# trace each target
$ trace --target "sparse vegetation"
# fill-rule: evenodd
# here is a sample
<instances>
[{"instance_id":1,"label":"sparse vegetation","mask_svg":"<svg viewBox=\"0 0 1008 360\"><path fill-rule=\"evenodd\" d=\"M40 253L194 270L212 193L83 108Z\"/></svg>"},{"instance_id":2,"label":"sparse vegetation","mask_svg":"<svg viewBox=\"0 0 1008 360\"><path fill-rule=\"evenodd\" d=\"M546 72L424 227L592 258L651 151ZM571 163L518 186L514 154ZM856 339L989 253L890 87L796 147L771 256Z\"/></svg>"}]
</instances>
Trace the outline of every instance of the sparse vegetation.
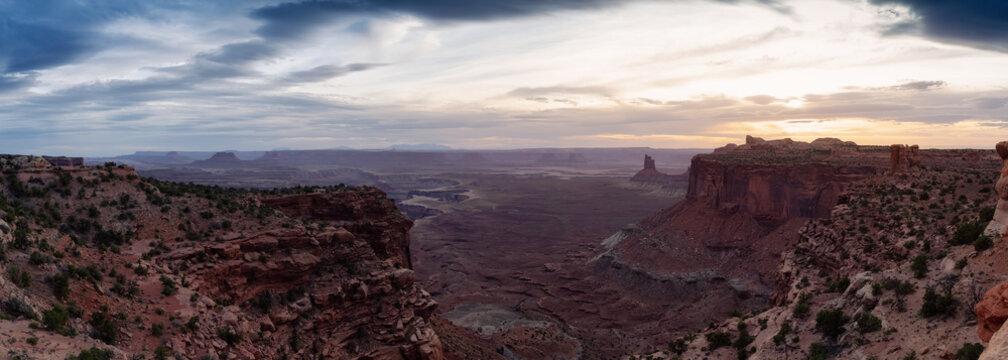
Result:
<instances>
[{"instance_id":1,"label":"sparse vegetation","mask_svg":"<svg viewBox=\"0 0 1008 360\"><path fill-rule=\"evenodd\" d=\"M911 267L915 278L920 279L924 278L927 274L928 270L927 266L928 256L924 254L920 254L915 257L912 262Z\"/></svg>"},{"instance_id":2,"label":"sparse vegetation","mask_svg":"<svg viewBox=\"0 0 1008 360\"><path fill-rule=\"evenodd\" d=\"M978 360L984 349L984 346L980 343L966 343L957 351L956 356L957 360Z\"/></svg>"},{"instance_id":3,"label":"sparse vegetation","mask_svg":"<svg viewBox=\"0 0 1008 360\"><path fill-rule=\"evenodd\" d=\"M869 333L881 330L882 326L881 320L877 317L869 313L863 313L858 319L856 323L856 331L862 334Z\"/></svg>"},{"instance_id":4,"label":"sparse vegetation","mask_svg":"<svg viewBox=\"0 0 1008 360\"><path fill-rule=\"evenodd\" d=\"M114 354L111 350L101 349L94 347L82 351L76 355L72 355L67 358L69 360L111 360L114 358Z\"/></svg>"},{"instance_id":5,"label":"sparse vegetation","mask_svg":"<svg viewBox=\"0 0 1008 360\"><path fill-rule=\"evenodd\" d=\"M834 340L844 332L844 325L850 320L848 315L845 314L842 309L826 310L825 309L817 313L815 329L824 335L822 337Z\"/></svg>"},{"instance_id":6,"label":"sparse vegetation","mask_svg":"<svg viewBox=\"0 0 1008 360\"><path fill-rule=\"evenodd\" d=\"M939 316L946 318L954 315L959 303L951 293L938 294L933 287L926 288L920 313L923 317L930 317Z\"/></svg>"},{"instance_id":7,"label":"sparse vegetation","mask_svg":"<svg viewBox=\"0 0 1008 360\"><path fill-rule=\"evenodd\" d=\"M717 332L713 332L705 334L708 344L708 350L714 350L722 347L726 347L732 345L731 334L727 332L715 331Z\"/></svg>"},{"instance_id":8,"label":"sparse vegetation","mask_svg":"<svg viewBox=\"0 0 1008 360\"><path fill-rule=\"evenodd\" d=\"M105 312L96 312L91 315L89 323L94 328L91 336L108 344L115 344L118 337L118 329L116 325Z\"/></svg>"}]
</instances>

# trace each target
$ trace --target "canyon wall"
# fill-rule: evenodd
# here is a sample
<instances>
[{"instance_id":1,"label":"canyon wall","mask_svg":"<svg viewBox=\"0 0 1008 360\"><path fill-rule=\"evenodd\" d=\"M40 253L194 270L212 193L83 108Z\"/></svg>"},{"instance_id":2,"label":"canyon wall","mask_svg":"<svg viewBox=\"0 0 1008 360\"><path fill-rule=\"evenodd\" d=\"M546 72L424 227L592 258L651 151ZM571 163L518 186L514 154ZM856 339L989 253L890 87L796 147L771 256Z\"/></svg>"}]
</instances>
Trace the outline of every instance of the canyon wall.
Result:
<instances>
[{"instance_id":1,"label":"canyon wall","mask_svg":"<svg viewBox=\"0 0 1008 360\"><path fill-rule=\"evenodd\" d=\"M689 197L726 212L744 211L763 221L779 222L792 218L817 218L829 216L831 210L837 203L844 184L876 174L880 171L878 167L868 166L852 166L823 163L767 164L755 164L726 161L699 155L692 160L689 175Z\"/></svg>"},{"instance_id":2,"label":"canyon wall","mask_svg":"<svg viewBox=\"0 0 1008 360\"><path fill-rule=\"evenodd\" d=\"M627 297L640 304L633 313L640 317L653 301L661 299L663 311L646 315L669 325L648 335L662 338L661 331L695 328L735 311L743 312L772 306L779 284L775 281L781 255L798 241L799 229L811 218L828 217L848 184L887 172L886 151L873 148L865 156L856 144L835 139L820 139L809 144L788 139L767 141L749 136L745 145L730 145L693 158L688 175L689 180L687 197L675 205L622 230L602 243L608 249L593 261L594 276L623 286ZM644 172L653 171L651 159L646 159Z\"/></svg>"}]
</instances>

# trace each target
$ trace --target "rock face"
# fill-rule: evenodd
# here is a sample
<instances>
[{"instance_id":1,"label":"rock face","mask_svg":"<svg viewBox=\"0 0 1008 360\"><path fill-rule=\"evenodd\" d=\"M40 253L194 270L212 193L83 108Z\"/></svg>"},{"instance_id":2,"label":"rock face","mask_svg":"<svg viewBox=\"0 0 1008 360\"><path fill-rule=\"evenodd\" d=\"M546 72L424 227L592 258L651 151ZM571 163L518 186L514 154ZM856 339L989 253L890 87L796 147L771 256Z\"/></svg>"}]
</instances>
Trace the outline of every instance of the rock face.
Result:
<instances>
[{"instance_id":1,"label":"rock face","mask_svg":"<svg viewBox=\"0 0 1008 360\"><path fill-rule=\"evenodd\" d=\"M977 332L979 336L983 341L987 342L991 341L991 337L1000 329L1008 317L1008 282L1003 282L986 292L982 300L973 308L977 316L978 328Z\"/></svg>"},{"instance_id":2,"label":"rock face","mask_svg":"<svg viewBox=\"0 0 1008 360\"><path fill-rule=\"evenodd\" d=\"M803 217L809 218L826 217L837 203L844 184L873 175L879 171L878 167L822 163L752 163L699 155L694 158L690 168L688 197L708 204L725 212L744 211L765 222L780 222L790 218Z\"/></svg>"},{"instance_id":3,"label":"rock face","mask_svg":"<svg viewBox=\"0 0 1008 360\"><path fill-rule=\"evenodd\" d=\"M402 215L392 201L374 201L375 198L384 198L384 193L376 188L367 188L361 191L353 192L321 193L292 195L268 198L261 200L266 204L275 207L292 216L344 224L345 228L367 242L380 258L387 259L412 268L409 251L409 229L414 225L410 219Z\"/></svg>"},{"instance_id":4,"label":"rock face","mask_svg":"<svg viewBox=\"0 0 1008 360\"><path fill-rule=\"evenodd\" d=\"M997 238L1004 234L1008 225L1008 141L1003 141L996 144L996 151L1002 160L1003 164L1000 176L994 188L999 196L993 219L988 225L985 230L985 235Z\"/></svg>"},{"instance_id":5,"label":"rock face","mask_svg":"<svg viewBox=\"0 0 1008 360\"><path fill-rule=\"evenodd\" d=\"M999 360L1008 358L1008 331L999 331L992 335L987 346L979 358L979 360Z\"/></svg>"},{"instance_id":6,"label":"rock face","mask_svg":"<svg viewBox=\"0 0 1008 360\"><path fill-rule=\"evenodd\" d=\"M648 316L664 323L687 327L701 326L734 310L742 312L772 306L777 285L776 275L782 253L798 241L799 228L810 218L828 217L847 185L882 172L886 166L883 152L874 150L869 154L844 155L859 150L856 144L833 139L819 139L813 144L786 139L769 141L748 136L744 145L730 145L693 158L688 174L689 182L686 199L609 238L603 244L607 251L594 259L595 275L626 287L625 292L637 294L636 304L646 304L654 298L662 299L663 312L645 314L642 305L626 311L636 316ZM646 156L644 173L653 172L653 159ZM870 164L863 160L871 156Z\"/></svg>"},{"instance_id":7,"label":"rock face","mask_svg":"<svg viewBox=\"0 0 1008 360\"><path fill-rule=\"evenodd\" d=\"M890 146L890 168L893 174L903 174L907 172L911 169L918 166L920 163L919 147L915 145L894 144Z\"/></svg>"}]
</instances>

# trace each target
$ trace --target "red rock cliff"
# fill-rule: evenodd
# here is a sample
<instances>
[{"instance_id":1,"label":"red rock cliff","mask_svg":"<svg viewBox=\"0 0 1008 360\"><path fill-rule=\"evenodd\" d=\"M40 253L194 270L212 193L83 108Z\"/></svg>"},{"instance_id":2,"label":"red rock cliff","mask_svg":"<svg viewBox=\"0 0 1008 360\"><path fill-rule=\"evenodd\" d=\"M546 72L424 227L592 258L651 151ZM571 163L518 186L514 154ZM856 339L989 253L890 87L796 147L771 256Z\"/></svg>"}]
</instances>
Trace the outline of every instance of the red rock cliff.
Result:
<instances>
[{"instance_id":1,"label":"red rock cliff","mask_svg":"<svg viewBox=\"0 0 1008 360\"><path fill-rule=\"evenodd\" d=\"M697 155L692 161L689 173L689 197L727 212L741 211L748 212L761 221L777 222L796 217L826 217L837 203L844 184L876 174L880 169L872 166L843 165L824 163L790 163L774 164L727 161L720 158Z\"/></svg>"}]
</instances>

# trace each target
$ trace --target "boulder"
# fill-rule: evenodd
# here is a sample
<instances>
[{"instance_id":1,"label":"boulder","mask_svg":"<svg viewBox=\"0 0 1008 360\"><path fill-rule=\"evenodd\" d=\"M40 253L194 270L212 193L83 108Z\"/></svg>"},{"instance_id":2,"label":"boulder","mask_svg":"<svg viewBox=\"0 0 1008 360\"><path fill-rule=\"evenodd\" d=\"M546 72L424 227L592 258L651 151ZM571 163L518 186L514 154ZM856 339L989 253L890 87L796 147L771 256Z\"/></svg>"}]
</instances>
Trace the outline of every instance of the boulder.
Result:
<instances>
[{"instance_id":1,"label":"boulder","mask_svg":"<svg viewBox=\"0 0 1008 360\"><path fill-rule=\"evenodd\" d=\"M973 308L977 316L978 335L985 342L990 341L992 336L1001 328L1006 319L1008 319L1008 280L999 284L986 292L981 301Z\"/></svg>"}]
</instances>

